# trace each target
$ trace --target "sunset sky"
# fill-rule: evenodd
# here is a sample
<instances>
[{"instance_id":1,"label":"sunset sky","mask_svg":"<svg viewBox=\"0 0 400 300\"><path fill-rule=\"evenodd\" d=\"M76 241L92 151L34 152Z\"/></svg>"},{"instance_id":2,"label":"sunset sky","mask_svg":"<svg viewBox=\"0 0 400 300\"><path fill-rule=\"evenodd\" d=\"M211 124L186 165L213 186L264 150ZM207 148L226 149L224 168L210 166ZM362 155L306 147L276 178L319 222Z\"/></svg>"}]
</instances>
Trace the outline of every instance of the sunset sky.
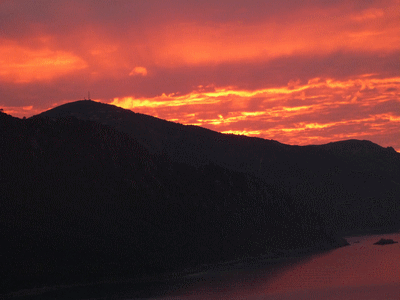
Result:
<instances>
[{"instance_id":1,"label":"sunset sky","mask_svg":"<svg viewBox=\"0 0 400 300\"><path fill-rule=\"evenodd\" d=\"M58 105L86 98L89 90L92 99L183 124L194 124L225 133L245 134L297 145L318 144L347 139L367 139L386 147L391 146L400 152L400 0L302 0L259 1L253 0L178 0L166 1L146 0L82 1L0 0L0 107L7 113L20 118L34 115Z\"/></svg>"}]
</instances>

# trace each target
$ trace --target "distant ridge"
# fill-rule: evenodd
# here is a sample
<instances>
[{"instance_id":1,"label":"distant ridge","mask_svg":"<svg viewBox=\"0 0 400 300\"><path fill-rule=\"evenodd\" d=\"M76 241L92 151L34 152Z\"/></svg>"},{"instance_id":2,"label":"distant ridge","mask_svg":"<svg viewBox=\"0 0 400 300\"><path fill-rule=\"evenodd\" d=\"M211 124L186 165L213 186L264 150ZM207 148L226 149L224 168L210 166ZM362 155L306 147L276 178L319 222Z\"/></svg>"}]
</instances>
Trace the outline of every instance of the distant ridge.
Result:
<instances>
[{"instance_id":1,"label":"distant ridge","mask_svg":"<svg viewBox=\"0 0 400 300\"><path fill-rule=\"evenodd\" d=\"M361 168L371 167L389 170L395 179L400 175L399 154L391 147L384 148L367 140L344 140L321 145L294 146L283 144L277 141L245 136L219 133L199 126L185 125L138 113L112 105L88 100L81 100L56 107L33 117L47 116L53 118L72 116L82 120L94 121L128 134L135 138L151 152L159 154L166 153L172 159L194 165L212 162L230 168L243 171L250 171L259 173L268 162L272 163L277 155L304 155L317 152L317 156L322 155L330 159L345 159L346 163L357 164ZM381 160L378 165L377 160L382 154L386 160Z\"/></svg>"}]
</instances>

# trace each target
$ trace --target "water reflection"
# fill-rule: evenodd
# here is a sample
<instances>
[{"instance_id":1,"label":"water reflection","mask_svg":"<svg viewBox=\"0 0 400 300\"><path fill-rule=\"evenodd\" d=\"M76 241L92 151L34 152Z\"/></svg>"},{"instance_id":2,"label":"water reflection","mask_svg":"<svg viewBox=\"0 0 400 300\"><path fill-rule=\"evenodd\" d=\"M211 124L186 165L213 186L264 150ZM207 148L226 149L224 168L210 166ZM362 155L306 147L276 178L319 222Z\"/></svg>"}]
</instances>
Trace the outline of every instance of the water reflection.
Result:
<instances>
[{"instance_id":1,"label":"water reflection","mask_svg":"<svg viewBox=\"0 0 400 300\"><path fill-rule=\"evenodd\" d=\"M306 258L290 260L278 265L272 266L266 261L256 261L224 266L188 277L175 284L171 284L170 291L166 296L155 298L161 300L167 300L179 299L184 300L207 299L264 299L268 300L277 299L400 299L400 243L381 246L372 244L383 238L389 238L400 242L400 233L392 234L354 237L346 238L351 245L325 253L316 255Z\"/></svg>"}]
</instances>

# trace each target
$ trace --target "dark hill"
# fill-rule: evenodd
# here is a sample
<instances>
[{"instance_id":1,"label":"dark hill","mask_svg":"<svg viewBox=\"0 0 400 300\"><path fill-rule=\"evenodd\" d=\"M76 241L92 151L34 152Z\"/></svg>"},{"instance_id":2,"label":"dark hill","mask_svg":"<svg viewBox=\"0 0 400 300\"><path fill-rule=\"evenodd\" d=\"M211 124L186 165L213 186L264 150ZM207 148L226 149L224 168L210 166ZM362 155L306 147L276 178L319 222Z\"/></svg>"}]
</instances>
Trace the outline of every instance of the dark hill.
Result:
<instances>
[{"instance_id":1,"label":"dark hill","mask_svg":"<svg viewBox=\"0 0 400 300\"><path fill-rule=\"evenodd\" d=\"M127 277L139 277L190 267L268 253L281 249L334 247L338 245L337 240L317 211L303 203L295 201L276 181L270 184L250 172L243 172L217 164L205 157L190 165L164 152L152 153L139 138L98 122L76 118L72 109L68 115L52 119L43 115L21 120L0 112L0 235L1 293L29 287ZM112 119L117 109L111 106L89 102L77 102L83 111L93 105L98 110L90 110L89 118L99 116L101 110ZM181 125L159 120L161 130L170 130L171 134L180 134ZM153 128L154 118L146 117L151 121L139 121L141 128ZM190 126L190 131L205 132L207 137L215 133ZM163 136L164 132L153 135ZM287 146L272 142L281 147Z\"/></svg>"},{"instance_id":2,"label":"dark hill","mask_svg":"<svg viewBox=\"0 0 400 300\"><path fill-rule=\"evenodd\" d=\"M366 231L377 228L399 227L400 219L400 154L390 147L384 148L369 141L351 140L320 145L304 146L293 146L282 144L276 141L249 137L223 134L195 126L186 126L137 113L110 105L89 101L78 101L57 107L41 114L53 118L64 116L73 116L85 120L94 120L131 136L152 153L163 154L172 161L197 167L211 163L228 169L254 175L273 186L279 186L298 203L315 209L322 214L328 227L341 232L356 230Z\"/></svg>"}]
</instances>

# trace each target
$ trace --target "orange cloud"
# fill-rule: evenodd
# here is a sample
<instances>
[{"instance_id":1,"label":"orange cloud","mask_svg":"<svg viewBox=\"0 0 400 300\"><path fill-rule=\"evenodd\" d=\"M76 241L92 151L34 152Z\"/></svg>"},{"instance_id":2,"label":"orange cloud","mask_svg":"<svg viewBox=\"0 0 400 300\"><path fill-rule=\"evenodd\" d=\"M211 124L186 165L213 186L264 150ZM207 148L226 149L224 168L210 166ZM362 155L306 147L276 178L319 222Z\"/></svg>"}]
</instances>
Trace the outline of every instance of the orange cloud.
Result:
<instances>
[{"instance_id":1,"label":"orange cloud","mask_svg":"<svg viewBox=\"0 0 400 300\"><path fill-rule=\"evenodd\" d=\"M138 75L146 76L147 74L147 69L143 67L135 67L129 74L129 76L133 76Z\"/></svg>"},{"instance_id":2,"label":"orange cloud","mask_svg":"<svg viewBox=\"0 0 400 300\"><path fill-rule=\"evenodd\" d=\"M295 88L287 87L268 88L254 91L237 90L233 87L217 88L212 92L202 92L198 90L186 95L163 95L149 99L137 99L130 97L121 99L115 98L112 104L139 112L182 123L201 126L225 133L246 134L271 139L276 139L282 142L294 144L321 143L337 139L360 138L365 138L391 131L395 128L400 129L400 99L399 95L400 87L400 77L386 78L376 78L370 75L363 75L356 79L344 80L313 78L304 85L299 85ZM253 101L257 101L257 106L250 105ZM235 105L236 101L243 105Z\"/></svg>"},{"instance_id":3,"label":"orange cloud","mask_svg":"<svg viewBox=\"0 0 400 300\"><path fill-rule=\"evenodd\" d=\"M397 143L395 149L400 149L400 144L393 136L398 136L400 87L398 73L398 55L400 51L400 12L398 0L370 1L361 5L356 1L286 1L286 5L273 1L246 1L183 2L135 1L120 0L117 5L71 0L67 9L62 1L49 2L45 9L27 0L0 3L0 26L4 34L0 42L0 100L5 111L17 116L38 113L54 104L77 100L90 90L105 102L180 123L200 125L214 130L277 139L282 142L300 144L325 142L345 138L369 138L382 144Z\"/></svg>"},{"instance_id":4,"label":"orange cloud","mask_svg":"<svg viewBox=\"0 0 400 300\"><path fill-rule=\"evenodd\" d=\"M28 47L20 46L15 43L3 40L0 46L0 78L2 81L22 83L37 81L46 81L86 68L87 64L80 58L70 53L63 51L55 51L48 48L35 49L31 49Z\"/></svg>"},{"instance_id":5,"label":"orange cloud","mask_svg":"<svg viewBox=\"0 0 400 300\"><path fill-rule=\"evenodd\" d=\"M41 56L47 57L50 63L70 61L70 65L79 57L97 72L128 70L127 74L137 65L175 67L184 65L215 64L238 61L267 61L273 58L304 54L316 54L321 55L338 51L386 52L400 50L399 17L398 1L387 1L383 4L377 3L366 5L366 9L358 10L346 1L338 1L334 6L315 3L296 4L296 9L279 9L282 14L270 15L268 6L274 6L273 3L256 4L251 1L244 5L240 3L204 5L202 14L183 4L177 6L171 3L167 12L164 5L149 2L148 10L140 11L141 7L146 8L147 4L139 5L128 1L107 9L101 5L72 1L73 9L68 10L57 4L51 4L55 17L51 19L37 17L42 23L29 20L29 11L23 10L27 20L21 20L22 27L29 25L31 38L41 39L49 48L43 48L49 51L62 51L58 53L42 53L36 50L28 50L29 57L40 60L34 65L42 64ZM218 19L218 14L225 14L224 10L238 6L243 13L243 19L230 16ZM264 19L260 14L260 4L265 12ZM16 30L12 25L8 24L7 31ZM59 30L70 25L70 31ZM23 57L24 53L17 51L17 57ZM75 61L77 65L83 65L81 61ZM144 73L133 71L132 75ZM106 22L110 17L114 22ZM16 6L14 14L18 11ZM174 15L168 14L175 11Z\"/></svg>"},{"instance_id":6,"label":"orange cloud","mask_svg":"<svg viewBox=\"0 0 400 300\"><path fill-rule=\"evenodd\" d=\"M357 14L351 16L351 19L360 22L371 20L384 17L385 13L383 9L370 8L372 9L367 9Z\"/></svg>"},{"instance_id":7,"label":"orange cloud","mask_svg":"<svg viewBox=\"0 0 400 300\"><path fill-rule=\"evenodd\" d=\"M356 14L346 14L346 8L334 10L309 9L300 11L292 14L290 22L278 22L274 19L269 19L255 23L247 23L234 21L222 23L176 22L160 28L149 42L158 46L157 56L159 64L168 65L196 64L229 62L243 60L252 60L263 61L278 57L296 54L308 54L312 53L325 54L337 51L392 51L400 49L399 19L400 15L399 9L389 6L384 8L366 10Z\"/></svg>"}]
</instances>

